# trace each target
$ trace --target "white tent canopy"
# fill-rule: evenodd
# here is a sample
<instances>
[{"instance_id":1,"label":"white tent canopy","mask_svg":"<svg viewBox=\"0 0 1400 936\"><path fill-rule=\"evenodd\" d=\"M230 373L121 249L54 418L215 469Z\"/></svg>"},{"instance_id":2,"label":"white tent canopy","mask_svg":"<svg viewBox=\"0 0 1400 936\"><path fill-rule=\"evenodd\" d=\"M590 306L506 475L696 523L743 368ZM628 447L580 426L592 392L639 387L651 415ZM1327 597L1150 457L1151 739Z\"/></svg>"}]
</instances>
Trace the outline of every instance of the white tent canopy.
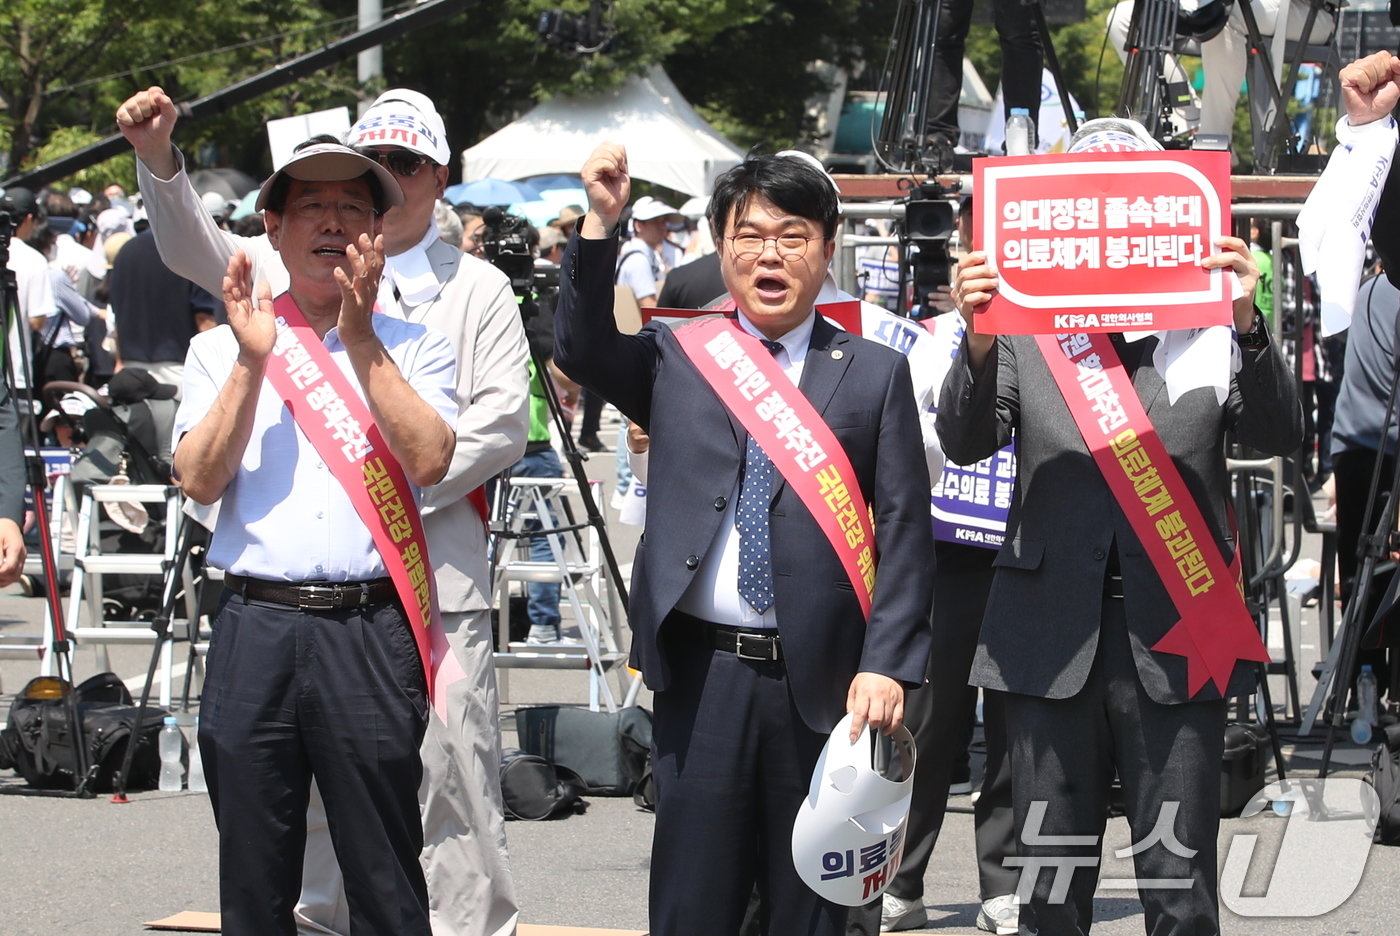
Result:
<instances>
[{"instance_id":1,"label":"white tent canopy","mask_svg":"<svg viewBox=\"0 0 1400 936\"><path fill-rule=\"evenodd\" d=\"M527 114L463 152L463 180L468 182L487 177L514 180L540 175L578 172L593 149L602 141L614 141L626 146L630 175L690 195L708 194L716 176L742 162L743 153L709 126L684 99L667 75L657 66L645 76L632 76L616 90L588 97L557 97L535 107Z\"/></svg>"}]
</instances>

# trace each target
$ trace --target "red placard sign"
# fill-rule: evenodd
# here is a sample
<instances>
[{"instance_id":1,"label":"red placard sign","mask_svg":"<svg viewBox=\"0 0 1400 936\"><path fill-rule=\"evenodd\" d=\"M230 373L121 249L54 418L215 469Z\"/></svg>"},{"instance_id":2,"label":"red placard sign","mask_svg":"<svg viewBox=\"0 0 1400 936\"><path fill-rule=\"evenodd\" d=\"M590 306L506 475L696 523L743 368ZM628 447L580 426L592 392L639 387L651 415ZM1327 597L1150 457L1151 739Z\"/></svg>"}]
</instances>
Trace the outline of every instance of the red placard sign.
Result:
<instances>
[{"instance_id":1,"label":"red placard sign","mask_svg":"<svg viewBox=\"0 0 1400 936\"><path fill-rule=\"evenodd\" d=\"M1231 323L1231 285L1223 271L1203 271L1199 262L1216 251L1214 239L1229 232L1229 159L1224 152L1112 153L974 159L974 183L978 198L974 238L975 248L987 253L1001 281L998 290L978 320L979 331L997 334L1049 334L1135 330L1169 330Z\"/></svg>"}]
</instances>

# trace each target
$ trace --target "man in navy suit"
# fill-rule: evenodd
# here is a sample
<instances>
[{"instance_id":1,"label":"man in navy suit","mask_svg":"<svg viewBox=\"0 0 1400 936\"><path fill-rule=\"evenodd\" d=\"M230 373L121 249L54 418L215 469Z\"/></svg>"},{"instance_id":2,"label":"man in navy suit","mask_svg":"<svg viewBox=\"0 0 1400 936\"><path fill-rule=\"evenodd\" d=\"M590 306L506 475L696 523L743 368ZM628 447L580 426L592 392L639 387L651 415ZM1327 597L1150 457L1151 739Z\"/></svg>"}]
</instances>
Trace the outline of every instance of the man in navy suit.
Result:
<instances>
[{"instance_id":1,"label":"man in navy suit","mask_svg":"<svg viewBox=\"0 0 1400 936\"><path fill-rule=\"evenodd\" d=\"M776 365L816 412L812 416L833 434L871 511L879 566L867 617L857 582L785 471L783 454L755 444L671 329L652 324L635 335L620 335L611 316L617 223L631 191L625 151L603 143L581 171L591 206L564 258L556 325L556 363L571 377L601 393L651 437L647 527L636 554L631 602L632 659L655 694L654 774L659 784L650 894L651 932L657 936L736 934L755 881L763 898L763 930L772 934L841 934L846 909L821 900L796 876L790 844L793 823L827 734L848 710L854 715L853 738L867 724L890 732L902 722L905 689L921 683L929 645L932 548L927 508L928 476L906 358L894 351L834 328L813 311L832 254L839 206L833 184L820 169L796 157L754 156L716 181L709 214L726 287L738 304L736 327L766 343ZM770 454L777 471L755 505L753 479Z\"/></svg>"}]
</instances>

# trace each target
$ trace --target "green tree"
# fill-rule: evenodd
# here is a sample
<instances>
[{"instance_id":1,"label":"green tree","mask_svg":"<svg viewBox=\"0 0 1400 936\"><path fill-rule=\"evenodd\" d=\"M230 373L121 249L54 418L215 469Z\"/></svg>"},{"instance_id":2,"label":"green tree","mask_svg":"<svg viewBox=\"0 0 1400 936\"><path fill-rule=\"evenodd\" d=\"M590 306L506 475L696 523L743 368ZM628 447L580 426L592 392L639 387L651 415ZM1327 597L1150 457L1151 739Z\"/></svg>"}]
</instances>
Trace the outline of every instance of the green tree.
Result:
<instances>
[{"instance_id":1,"label":"green tree","mask_svg":"<svg viewBox=\"0 0 1400 936\"><path fill-rule=\"evenodd\" d=\"M535 32L540 12L554 8L586 14L589 0L482 0L449 20L386 45L384 85L414 87L432 96L444 116L451 145L459 151L503 125L537 101L558 93L605 90L659 62L699 111L740 144L789 145L811 132L805 105L827 89L813 61L853 66L864 60L883 62L894 5L885 0L613 0L603 6L611 43L593 55L574 55L545 47ZM39 146L45 159L57 157L64 127L95 137L113 133L113 113L122 100L137 90L158 83L178 101L194 100L354 30L356 0L85 0L74 13L72 0L11 0L0 14L0 141L12 167L32 165ZM263 123L268 119L338 105L351 106L380 89L359 87L351 60L205 120L184 123L176 138L194 165L235 165L255 174L269 170Z\"/></svg>"}]
</instances>

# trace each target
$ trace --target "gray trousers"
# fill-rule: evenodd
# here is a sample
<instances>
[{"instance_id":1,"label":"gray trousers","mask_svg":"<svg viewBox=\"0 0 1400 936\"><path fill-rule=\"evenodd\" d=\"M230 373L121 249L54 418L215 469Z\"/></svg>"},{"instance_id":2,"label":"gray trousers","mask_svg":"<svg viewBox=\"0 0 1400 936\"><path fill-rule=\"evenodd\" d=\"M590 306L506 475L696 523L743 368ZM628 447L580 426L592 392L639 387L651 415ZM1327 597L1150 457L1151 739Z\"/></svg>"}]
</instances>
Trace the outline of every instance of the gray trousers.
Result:
<instances>
[{"instance_id":1,"label":"gray trousers","mask_svg":"<svg viewBox=\"0 0 1400 936\"><path fill-rule=\"evenodd\" d=\"M1227 702L1221 700L1165 705L1152 700L1138 681L1121 601L1105 600L1097 655L1085 687L1070 699L1050 699L1007 693L1005 705L1019 860L1040 861L1029 903L1021 905L1020 933L1044 936L1078 936L1089 933L1111 785L1117 769L1134 846L1158 839L1133 857L1135 878L1157 884L1139 888L1148 936L1212 936L1219 933L1217 853L1221 770ZM1056 896L1055 858L1065 859L1059 875L1073 874L1066 894ZM1152 834L1160 819L1166 823L1173 842Z\"/></svg>"}]
</instances>

